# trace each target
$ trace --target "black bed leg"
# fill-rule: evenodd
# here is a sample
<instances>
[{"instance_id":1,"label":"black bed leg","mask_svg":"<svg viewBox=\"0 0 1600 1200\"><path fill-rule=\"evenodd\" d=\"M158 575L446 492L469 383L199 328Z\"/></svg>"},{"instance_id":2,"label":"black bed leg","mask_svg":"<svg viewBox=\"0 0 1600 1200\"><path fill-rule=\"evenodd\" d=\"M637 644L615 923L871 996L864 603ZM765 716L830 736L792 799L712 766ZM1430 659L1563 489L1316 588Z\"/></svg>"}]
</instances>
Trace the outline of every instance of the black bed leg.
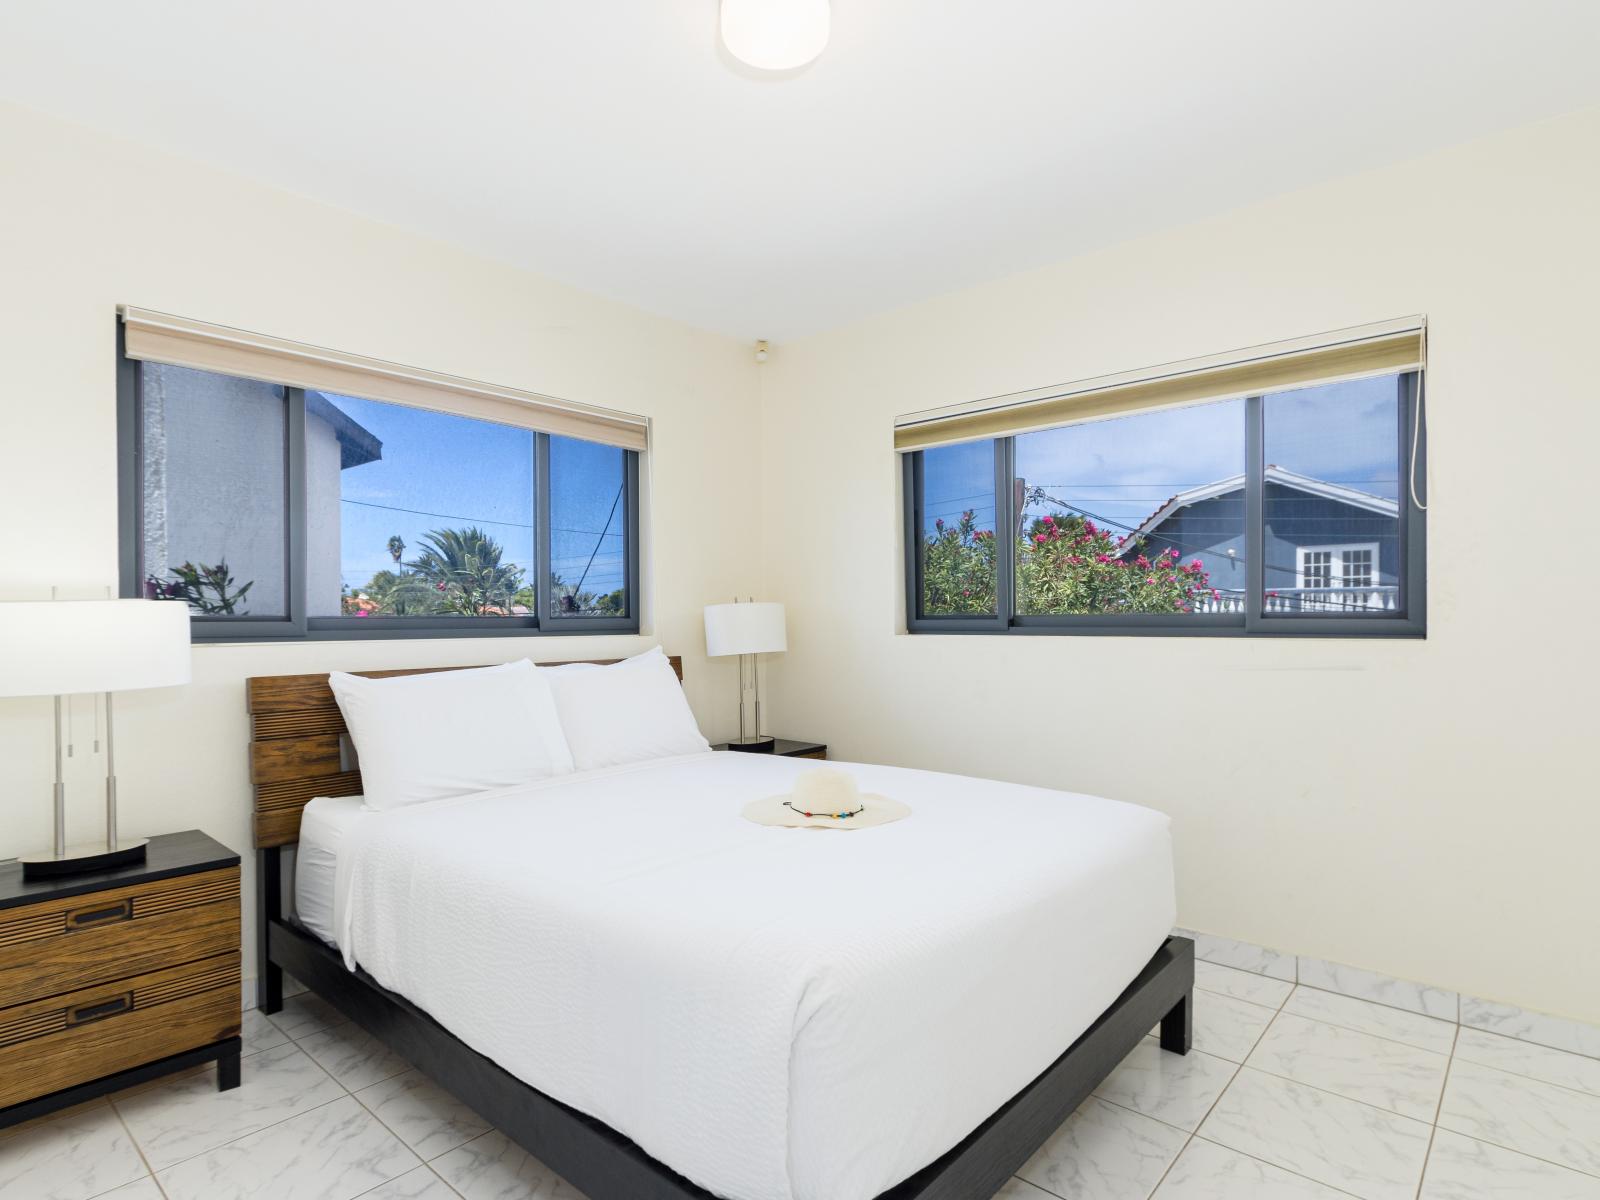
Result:
<instances>
[{"instance_id":1,"label":"black bed leg","mask_svg":"<svg viewBox=\"0 0 1600 1200\"><path fill-rule=\"evenodd\" d=\"M1185 1055L1189 1052L1192 1042L1192 1027L1193 993L1191 989L1161 1020L1159 1039L1163 1050Z\"/></svg>"},{"instance_id":2,"label":"black bed leg","mask_svg":"<svg viewBox=\"0 0 1600 1200\"><path fill-rule=\"evenodd\" d=\"M239 1087L241 1082L241 1049L238 1045L226 1052L217 1060L217 1091L225 1091Z\"/></svg>"},{"instance_id":3,"label":"black bed leg","mask_svg":"<svg viewBox=\"0 0 1600 1200\"><path fill-rule=\"evenodd\" d=\"M282 917L281 846L258 849L256 866L258 903L257 910L257 1006L265 1015L279 1012L283 1005L283 969L269 959L269 925Z\"/></svg>"}]
</instances>

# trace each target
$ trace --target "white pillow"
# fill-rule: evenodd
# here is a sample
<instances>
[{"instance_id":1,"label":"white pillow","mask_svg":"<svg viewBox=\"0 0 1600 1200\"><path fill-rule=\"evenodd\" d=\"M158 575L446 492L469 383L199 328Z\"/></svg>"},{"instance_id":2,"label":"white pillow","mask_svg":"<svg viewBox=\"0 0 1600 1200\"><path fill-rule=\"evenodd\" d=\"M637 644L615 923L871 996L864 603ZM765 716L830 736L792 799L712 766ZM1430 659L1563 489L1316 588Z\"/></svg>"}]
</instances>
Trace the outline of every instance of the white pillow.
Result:
<instances>
[{"instance_id":1,"label":"white pillow","mask_svg":"<svg viewBox=\"0 0 1600 1200\"><path fill-rule=\"evenodd\" d=\"M573 669L572 665L541 670L549 679L559 718L578 771L656 758L708 751L710 746L698 728L679 681L664 653L658 648L609 666Z\"/></svg>"},{"instance_id":2,"label":"white pillow","mask_svg":"<svg viewBox=\"0 0 1600 1200\"><path fill-rule=\"evenodd\" d=\"M328 679L358 754L367 806L380 809L514 785L573 771L573 764L547 680L526 659L500 666L374 679L336 672Z\"/></svg>"}]
</instances>

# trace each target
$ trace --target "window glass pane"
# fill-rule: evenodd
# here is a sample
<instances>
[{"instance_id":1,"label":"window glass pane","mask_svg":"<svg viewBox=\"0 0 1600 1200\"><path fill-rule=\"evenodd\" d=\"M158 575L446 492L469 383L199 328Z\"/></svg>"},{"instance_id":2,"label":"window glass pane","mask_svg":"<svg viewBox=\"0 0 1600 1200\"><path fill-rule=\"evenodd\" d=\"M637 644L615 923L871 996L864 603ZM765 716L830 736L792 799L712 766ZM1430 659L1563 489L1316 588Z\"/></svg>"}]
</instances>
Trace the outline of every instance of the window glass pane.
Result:
<instances>
[{"instance_id":1,"label":"window glass pane","mask_svg":"<svg viewBox=\"0 0 1600 1200\"><path fill-rule=\"evenodd\" d=\"M1118 417L1022 435L1015 441L1015 467L1023 514L1016 561L1016 594L1019 615L1242 612L1245 585L1245 401L1235 400Z\"/></svg>"},{"instance_id":2,"label":"window glass pane","mask_svg":"<svg viewBox=\"0 0 1600 1200\"><path fill-rule=\"evenodd\" d=\"M534 536L533 487L534 433L525 429L404 406L318 392L306 392L306 444L307 587L309 616L366 618L479 616L524 617L532 614Z\"/></svg>"},{"instance_id":3,"label":"window glass pane","mask_svg":"<svg viewBox=\"0 0 1600 1200\"><path fill-rule=\"evenodd\" d=\"M1388 376L1293 390L1264 396L1265 518L1264 610L1269 614L1308 614L1397 613L1400 569L1399 504L1401 482L1399 420L1400 377Z\"/></svg>"},{"instance_id":4,"label":"window glass pane","mask_svg":"<svg viewBox=\"0 0 1600 1200\"><path fill-rule=\"evenodd\" d=\"M286 397L280 386L147 362L140 370L142 489L141 569L145 596L185 601L197 616L283 618L287 611Z\"/></svg>"},{"instance_id":5,"label":"window glass pane","mask_svg":"<svg viewBox=\"0 0 1600 1200\"><path fill-rule=\"evenodd\" d=\"M627 617L628 609L626 528L629 502L626 493L626 450L552 435L549 450L550 471L551 617Z\"/></svg>"},{"instance_id":6,"label":"window glass pane","mask_svg":"<svg viewBox=\"0 0 1600 1200\"><path fill-rule=\"evenodd\" d=\"M922 612L924 616L995 615L997 602L997 569L994 441L983 441L930 449L922 452L923 522L921 546L923 582Z\"/></svg>"}]
</instances>

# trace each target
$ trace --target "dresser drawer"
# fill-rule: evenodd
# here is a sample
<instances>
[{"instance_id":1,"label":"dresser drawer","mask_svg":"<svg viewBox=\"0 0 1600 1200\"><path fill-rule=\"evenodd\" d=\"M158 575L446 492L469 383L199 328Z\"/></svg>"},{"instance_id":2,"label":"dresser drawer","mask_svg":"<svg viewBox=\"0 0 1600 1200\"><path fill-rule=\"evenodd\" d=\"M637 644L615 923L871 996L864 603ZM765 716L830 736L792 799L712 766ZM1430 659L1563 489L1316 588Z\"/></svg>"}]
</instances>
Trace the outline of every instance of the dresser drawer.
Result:
<instances>
[{"instance_id":1,"label":"dresser drawer","mask_svg":"<svg viewBox=\"0 0 1600 1200\"><path fill-rule=\"evenodd\" d=\"M240 954L236 951L0 1010L0 1108L240 1034L241 1015Z\"/></svg>"},{"instance_id":2,"label":"dresser drawer","mask_svg":"<svg viewBox=\"0 0 1600 1200\"><path fill-rule=\"evenodd\" d=\"M228 868L0 910L0 1009L238 950L240 944L238 867Z\"/></svg>"}]
</instances>

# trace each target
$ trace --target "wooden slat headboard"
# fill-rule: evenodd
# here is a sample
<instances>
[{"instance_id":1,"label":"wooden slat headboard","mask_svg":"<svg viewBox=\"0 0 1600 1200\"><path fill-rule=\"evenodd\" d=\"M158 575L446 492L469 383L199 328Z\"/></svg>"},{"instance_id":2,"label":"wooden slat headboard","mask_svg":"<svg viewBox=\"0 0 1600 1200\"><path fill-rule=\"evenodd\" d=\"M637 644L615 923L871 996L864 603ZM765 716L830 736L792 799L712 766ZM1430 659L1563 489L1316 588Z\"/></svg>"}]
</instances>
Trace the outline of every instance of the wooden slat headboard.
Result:
<instances>
[{"instance_id":1,"label":"wooden slat headboard","mask_svg":"<svg viewBox=\"0 0 1600 1200\"><path fill-rule=\"evenodd\" d=\"M303 806L313 797L359 795L362 788L359 770L341 771L340 742L347 728L324 673L248 678L247 703L251 718L250 769L254 795L253 824L255 846L259 849L296 843ZM353 672L364 677L377 678L471 668L463 667L436 667L399 670ZM683 661L676 655L668 659L681 682ZM604 665L619 660L584 660Z\"/></svg>"}]
</instances>

